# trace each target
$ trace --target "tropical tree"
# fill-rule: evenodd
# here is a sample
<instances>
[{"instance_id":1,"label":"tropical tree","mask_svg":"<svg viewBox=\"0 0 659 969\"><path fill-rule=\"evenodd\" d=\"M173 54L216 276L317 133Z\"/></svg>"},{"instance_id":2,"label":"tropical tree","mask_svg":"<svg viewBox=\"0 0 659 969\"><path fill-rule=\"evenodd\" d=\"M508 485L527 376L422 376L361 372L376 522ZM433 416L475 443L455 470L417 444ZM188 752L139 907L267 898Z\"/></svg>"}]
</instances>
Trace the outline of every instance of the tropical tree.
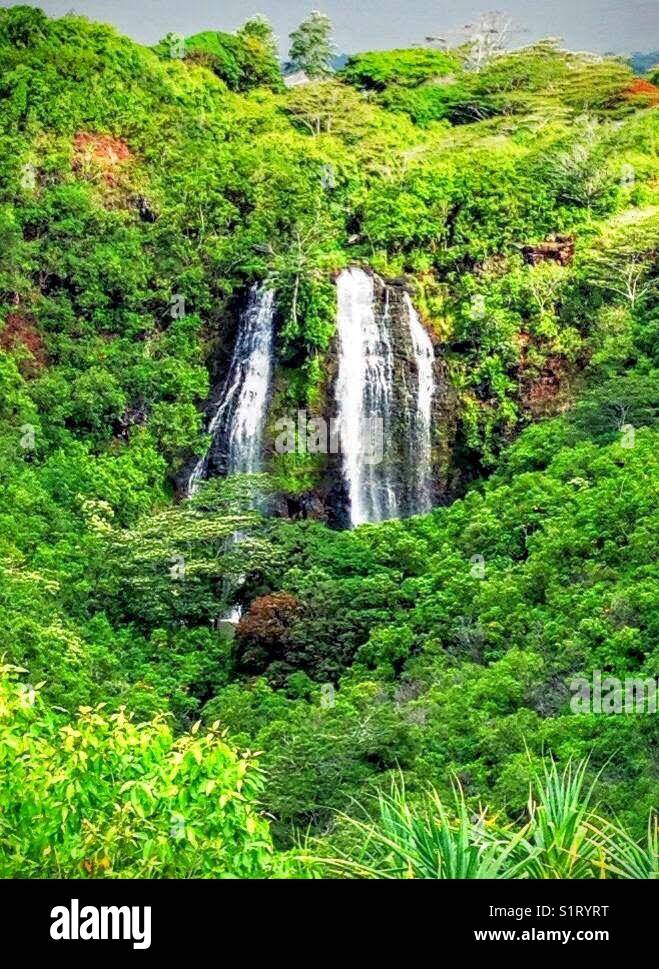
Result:
<instances>
[{"instance_id":1,"label":"tropical tree","mask_svg":"<svg viewBox=\"0 0 659 969\"><path fill-rule=\"evenodd\" d=\"M264 16L257 15L248 19L236 33L237 38L243 43L245 52L245 64L244 71L251 76L253 84L263 84L278 89L282 86L277 39L270 23Z\"/></svg>"},{"instance_id":2,"label":"tropical tree","mask_svg":"<svg viewBox=\"0 0 659 969\"><path fill-rule=\"evenodd\" d=\"M607 162L603 128L594 118L584 119L579 136L561 151L549 155L545 167L547 180L556 193L559 202L591 209L606 203L607 199L612 199L617 186L612 172Z\"/></svg>"},{"instance_id":3,"label":"tropical tree","mask_svg":"<svg viewBox=\"0 0 659 969\"><path fill-rule=\"evenodd\" d=\"M591 284L616 299L626 301L632 310L648 301L659 288L659 215L655 210L648 213L635 213L632 218L624 219L614 227L614 231L603 237L601 247L591 250L586 267L586 273Z\"/></svg>"},{"instance_id":4,"label":"tropical tree","mask_svg":"<svg viewBox=\"0 0 659 969\"><path fill-rule=\"evenodd\" d=\"M289 53L289 58L291 66L306 73L310 79L319 79L327 77L332 73L331 62L334 50L331 40L332 26L330 19L326 14L318 11L313 11L290 35L291 45Z\"/></svg>"},{"instance_id":5,"label":"tropical tree","mask_svg":"<svg viewBox=\"0 0 659 969\"><path fill-rule=\"evenodd\" d=\"M498 11L492 11L480 15L474 23L465 25L463 29L467 35L468 55L467 64L469 68L475 71L479 71L485 66L497 55L504 51L516 29L516 25L511 17Z\"/></svg>"}]
</instances>

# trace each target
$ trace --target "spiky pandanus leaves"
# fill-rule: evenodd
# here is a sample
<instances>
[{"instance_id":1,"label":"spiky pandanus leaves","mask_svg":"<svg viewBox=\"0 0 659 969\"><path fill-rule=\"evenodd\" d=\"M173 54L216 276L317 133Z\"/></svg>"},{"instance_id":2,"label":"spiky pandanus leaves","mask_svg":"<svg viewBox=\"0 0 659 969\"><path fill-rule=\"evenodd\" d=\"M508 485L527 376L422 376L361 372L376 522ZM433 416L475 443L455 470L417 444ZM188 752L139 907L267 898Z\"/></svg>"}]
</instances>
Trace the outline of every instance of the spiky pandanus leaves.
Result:
<instances>
[{"instance_id":1,"label":"spiky pandanus leaves","mask_svg":"<svg viewBox=\"0 0 659 969\"><path fill-rule=\"evenodd\" d=\"M436 791L431 792L418 809L411 808L402 782L394 781L390 792L380 794L377 799L378 822L374 823L344 817L345 821L362 840L361 850L355 855L329 858L316 857L309 859L330 874L346 877L388 879L475 879L524 877L531 854L524 842L525 828L515 833L508 830L496 831L493 820L485 812L475 815L467 807L461 788L455 783L453 813L449 814Z\"/></svg>"},{"instance_id":2,"label":"spiky pandanus leaves","mask_svg":"<svg viewBox=\"0 0 659 969\"><path fill-rule=\"evenodd\" d=\"M648 820L646 842L640 844L634 840L626 830L619 825L602 820L595 839L604 854L606 871L614 877L625 879L635 879L648 880L659 879L659 816L653 811Z\"/></svg>"},{"instance_id":3,"label":"spiky pandanus leaves","mask_svg":"<svg viewBox=\"0 0 659 969\"><path fill-rule=\"evenodd\" d=\"M331 857L319 852L317 841L298 860L317 875L369 879L498 879L531 878L535 879L656 878L658 870L658 846L657 817L653 814L649 821L647 843L639 845L622 827L600 819L591 805L594 785L586 786L587 761L567 764L561 771L554 760L545 761L541 775L537 775L529 800L527 824L519 828L501 824L484 809L474 814L467 805L462 791L456 781L452 807L448 811L435 790L419 804L412 804L401 781L394 781L389 793L381 793L375 800L375 812L360 804L360 811L377 819L365 821L343 816L342 820L352 837L350 847Z\"/></svg>"},{"instance_id":4,"label":"spiky pandanus leaves","mask_svg":"<svg viewBox=\"0 0 659 969\"><path fill-rule=\"evenodd\" d=\"M596 877L598 872L605 878L604 852L598 838L592 836L599 832L598 819L591 807L593 786L586 787L587 760L577 764L568 763L561 772L554 760L544 763L542 776L536 776L535 797L531 794L529 800L529 843L536 849L528 870L532 878L543 879L579 879Z\"/></svg>"}]
</instances>

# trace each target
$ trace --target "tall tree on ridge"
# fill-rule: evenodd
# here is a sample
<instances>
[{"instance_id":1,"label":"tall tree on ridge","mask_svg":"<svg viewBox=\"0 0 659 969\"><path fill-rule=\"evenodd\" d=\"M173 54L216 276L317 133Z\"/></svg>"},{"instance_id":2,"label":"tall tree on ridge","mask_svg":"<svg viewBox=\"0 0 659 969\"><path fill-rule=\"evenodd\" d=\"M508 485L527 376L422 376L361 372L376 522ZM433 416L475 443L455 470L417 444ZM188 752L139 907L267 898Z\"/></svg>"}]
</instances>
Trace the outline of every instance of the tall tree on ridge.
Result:
<instances>
[{"instance_id":1,"label":"tall tree on ridge","mask_svg":"<svg viewBox=\"0 0 659 969\"><path fill-rule=\"evenodd\" d=\"M252 38L260 42L264 50L274 58L277 58L277 40L274 34L272 26L265 16L257 14L248 19L235 33L244 40L247 38Z\"/></svg>"},{"instance_id":2,"label":"tall tree on ridge","mask_svg":"<svg viewBox=\"0 0 659 969\"><path fill-rule=\"evenodd\" d=\"M332 24L328 16L320 11L313 11L290 36L291 44L289 55L291 65L297 69L302 70L312 79L321 79L327 77L332 73L331 62L334 51L334 47L331 41Z\"/></svg>"}]
</instances>

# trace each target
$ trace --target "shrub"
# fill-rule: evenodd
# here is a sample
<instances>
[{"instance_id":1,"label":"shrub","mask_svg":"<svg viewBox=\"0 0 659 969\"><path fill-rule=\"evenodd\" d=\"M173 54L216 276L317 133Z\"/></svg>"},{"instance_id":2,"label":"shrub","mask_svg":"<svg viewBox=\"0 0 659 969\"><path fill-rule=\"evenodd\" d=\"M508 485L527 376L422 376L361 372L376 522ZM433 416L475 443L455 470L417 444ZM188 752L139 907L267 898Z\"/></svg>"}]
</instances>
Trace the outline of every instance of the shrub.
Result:
<instances>
[{"instance_id":1,"label":"shrub","mask_svg":"<svg viewBox=\"0 0 659 969\"><path fill-rule=\"evenodd\" d=\"M216 725L202 732L197 727L176 739L163 718L137 725L124 711L109 715L101 708L82 707L76 717L66 721L44 705L36 689L17 683L14 670L4 667L0 681L0 803L0 876L5 877L266 877L272 868L272 846L267 822L260 817L255 804L262 785L261 774L251 753L237 754Z\"/></svg>"}]
</instances>

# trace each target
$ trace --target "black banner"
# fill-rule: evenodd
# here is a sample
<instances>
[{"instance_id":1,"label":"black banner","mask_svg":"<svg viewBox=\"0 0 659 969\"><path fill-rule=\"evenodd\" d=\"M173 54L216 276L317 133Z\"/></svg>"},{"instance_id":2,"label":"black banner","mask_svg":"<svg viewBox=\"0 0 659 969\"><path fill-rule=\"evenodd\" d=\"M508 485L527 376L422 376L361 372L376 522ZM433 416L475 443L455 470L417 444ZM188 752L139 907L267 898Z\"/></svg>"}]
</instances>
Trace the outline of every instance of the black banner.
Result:
<instances>
[{"instance_id":1,"label":"black banner","mask_svg":"<svg viewBox=\"0 0 659 969\"><path fill-rule=\"evenodd\" d=\"M484 947L528 958L542 950L560 958L600 949L630 954L644 952L653 942L656 931L651 918L657 908L656 882L564 881L361 882L325 881L238 882L232 881L16 881L0 883L4 948L26 944L31 952L88 958L101 951L142 959L215 950L220 961L232 951L232 958L287 957L314 952L321 958L339 944L355 955L407 956L429 947L440 955L444 945L470 949L474 954Z\"/></svg>"}]
</instances>

